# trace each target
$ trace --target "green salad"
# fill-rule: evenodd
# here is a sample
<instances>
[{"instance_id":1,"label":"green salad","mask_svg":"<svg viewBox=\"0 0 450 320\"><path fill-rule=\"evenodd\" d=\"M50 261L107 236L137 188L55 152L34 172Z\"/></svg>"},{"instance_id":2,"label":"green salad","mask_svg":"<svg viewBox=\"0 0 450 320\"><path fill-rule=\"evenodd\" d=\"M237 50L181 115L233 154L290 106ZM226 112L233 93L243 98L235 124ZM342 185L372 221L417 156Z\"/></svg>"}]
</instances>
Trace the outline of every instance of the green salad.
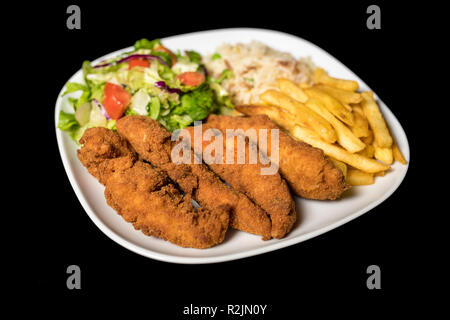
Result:
<instances>
[{"instance_id":1,"label":"green salad","mask_svg":"<svg viewBox=\"0 0 450 320\"><path fill-rule=\"evenodd\" d=\"M174 53L162 45L159 39L150 41L145 38L136 42L133 50L94 65L87 61L83 63L82 68L84 83L67 82L63 96L71 94L68 98L69 103L74 107L72 112L61 111L59 117L58 128L69 133L73 140L78 142L86 129L99 126L114 129L116 120L126 115L141 115L151 117L159 122L170 131L183 128L190 125L195 121L204 119L211 113L229 114L234 108L227 91L222 88L221 81L234 76L230 70L225 70L219 78L215 79L208 76L200 54L194 51L189 51Z\"/></svg>"}]
</instances>

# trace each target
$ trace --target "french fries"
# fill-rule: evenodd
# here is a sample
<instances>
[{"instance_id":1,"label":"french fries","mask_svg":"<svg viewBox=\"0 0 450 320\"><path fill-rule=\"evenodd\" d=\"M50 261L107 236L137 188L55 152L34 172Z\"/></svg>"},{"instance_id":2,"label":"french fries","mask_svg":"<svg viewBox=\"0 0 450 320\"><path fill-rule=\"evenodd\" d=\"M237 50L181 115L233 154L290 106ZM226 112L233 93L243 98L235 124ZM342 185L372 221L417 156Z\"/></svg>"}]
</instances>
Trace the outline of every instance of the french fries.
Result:
<instances>
[{"instance_id":1,"label":"french fries","mask_svg":"<svg viewBox=\"0 0 450 320\"><path fill-rule=\"evenodd\" d=\"M314 82L317 83L323 84L336 88L349 91L354 91L358 90L359 86L357 82L356 81L348 80L338 79L328 76L328 75L324 69L320 68L316 68L314 71Z\"/></svg>"},{"instance_id":2,"label":"french fries","mask_svg":"<svg viewBox=\"0 0 450 320\"><path fill-rule=\"evenodd\" d=\"M378 106L375 101L372 92L363 92L362 94L363 100L361 104L363 112L367 118L374 135L374 140L378 147L392 147L393 140L390 134L385 121Z\"/></svg>"},{"instance_id":3,"label":"french fries","mask_svg":"<svg viewBox=\"0 0 450 320\"><path fill-rule=\"evenodd\" d=\"M385 176L386 172L387 171L381 171L373 174L375 175L373 176L378 176L382 177Z\"/></svg>"},{"instance_id":4,"label":"french fries","mask_svg":"<svg viewBox=\"0 0 450 320\"><path fill-rule=\"evenodd\" d=\"M246 115L265 114L294 138L309 144L314 147L321 149L330 160L343 174L348 184L355 186L369 185L374 183L376 177L385 175L389 170L394 160L406 165L406 160L393 139L379 107L370 91L360 93L356 92L358 85L357 81L339 79L330 77L323 69L317 68L314 72L314 83L296 83L288 79L278 79L278 90L268 90L260 95L261 104L253 105L236 106L236 110Z\"/></svg>"},{"instance_id":5,"label":"french fries","mask_svg":"<svg viewBox=\"0 0 450 320\"><path fill-rule=\"evenodd\" d=\"M316 87L332 96L343 104L357 104L361 102L362 98L361 94L354 92L346 90L344 90L332 87L327 85L320 84L315 86Z\"/></svg>"},{"instance_id":6,"label":"french fries","mask_svg":"<svg viewBox=\"0 0 450 320\"><path fill-rule=\"evenodd\" d=\"M374 154L375 158L387 164L391 164L393 161L393 155L392 148L388 147L378 147L375 143L374 148Z\"/></svg>"},{"instance_id":7,"label":"french fries","mask_svg":"<svg viewBox=\"0 0 450 320\"><path fill-rule=\"evenodd\" d=\"M304 82L299 83L298 85L301 89L310 88L311 86L311 84Z\"/></svg>"},{"instance_id":8,"label":"french fries","mask_svg":"<svg viewBox=\"0 0 450 320\"><path fill-rule=\"evenodd\" d=\"M346 180L350 185L355 186L365 185L369 185L374 183L374 174L365 172L362 171L357 169L349 168L347 171L347 175Z\"/></svg>"},{"instance_id":9,"label":"french fries","mask_svg":"<svg viewBox=\"0 0 450 320\"><path fill-rule=\"evenodd\" d=\"M304 103L308 100L308 97L304 91L292 81L287 79L279 79L278 82L278 86L281 92L286 94L292 97L298 101Z\"/></svg>"},{"instance_id":10,"label":"french fries","mask_svg":"<svg viewBox=\"0 0 450 320\"><path fill-rule=\"evenodd\" d=\"M407 162L397 145L395 142L393 145L392 152L393 150L393 156L395 160L405 165Z\"/></svg>"},{"instance_id":11,"label":"french fries","mask_svg":"<svg viewBox=\"0 0 450 320\"><path fill-rule=\"evenodd\" d=\"M362 137L361 140L367 145L371 145L373 142L374 136L373 138L373 133L370 129L369 134L367 137Z\"/></svg>"},{"instance_id":12,"label":"french fries","mask_svg":"<svg viewBox=\"0 0 450 320\"><path fill-rule=\"evenodd\" d=\"M340 145L350 152L354 153L360 151L364 149L366 145L353 134L353 132L325 108L321 102L314 98L310 98L306 104L306 106L320 115L328 121L332 125L336 132L337 136L337 140Z\"/></svg>"},{"instance_id":13,"label":"french fries","mask_svg":"<svg viewBox=\"0 0 450 320\"><path fill-rule=\"evenodd\" d=\"M342 103L343 106L350 112L354 111L353 110L353 108L348 104Z\"/></svg>"},{"instance_id":14,"label":"french fries","mask_svg":"<svg viewBox=\"0 0 450 320\"><path fill-rule=\"evenodd\" d=\"M254 115L262 114L266 115L274 122L279 126L289 131L291 129L296 125L296 120L294 116L280 108L275 107L268 105L239 105L234 108L244 114L249 116Z\"/></svg>"},{"instance_id":15,"label":"french fries","mask_svg":"<svg viewBox=\"0 0 450 320\"><path fill-rule=\"evenodd\" d=\"M340 161L347 163L356 168L366 172L371 173L388 170L390 167L389 165L381 163L373 159L368 158L357 154L351 153L340 147L335 145L324 142L323 140L317 139L317 134L308 129L299 126L295 126L291 133L294 137L307 143L315 147L323 150L326 155L334 158Z\"/></svg>"},{"instance_id":16,"label":"french fries","mask_svg":"<svg viewBox=\"0 0 450 320\"><path fill-rule=\"evenodd\" d=\"M346 108L337 100L331 96L315 87L303 89L310 98L315 98L321 101L330 112L343 122L351 126L353 125L354 121L354 117L351 111Z\"/></svg>"},{"instance_id":17,"label":"french fries","mask_svg":"<svg viewBox=\"0 0 450 320\"><path fill-rule=\"evenodd\" d=\"M354 124L350 128L357 138L365 137L369 136L369 132L370 133L368 120L366 119L362 110L360 106L355 106L351 109L353 109L354 119Z\"/></svg>"},{"instance_id":18,"label":"french fries","mask_svg":"<svg viewBox=\"0 0 450 320\"><path fill-rule=\"evenodd\" d=\"M277 106L286 110L295 116L297 122L307 127L312 129L316 132L326 141L332 143L336 141L337 137L335 132L329 123L319 115L308 109L305 105L289 96L274 90L269 90L260 95L260 98L267 103Z\"/></svg>"},{"instance_id":19,"label":"french fries","mask_svg":"<svg viewBox=\"0 0 450 320\"><path fill-rule=\"evenodd\" d=\"M357 153L368 158L372 158L374 157L375 149L372 144L369 144L361 151Z\"/></svg>"}]
</instances>

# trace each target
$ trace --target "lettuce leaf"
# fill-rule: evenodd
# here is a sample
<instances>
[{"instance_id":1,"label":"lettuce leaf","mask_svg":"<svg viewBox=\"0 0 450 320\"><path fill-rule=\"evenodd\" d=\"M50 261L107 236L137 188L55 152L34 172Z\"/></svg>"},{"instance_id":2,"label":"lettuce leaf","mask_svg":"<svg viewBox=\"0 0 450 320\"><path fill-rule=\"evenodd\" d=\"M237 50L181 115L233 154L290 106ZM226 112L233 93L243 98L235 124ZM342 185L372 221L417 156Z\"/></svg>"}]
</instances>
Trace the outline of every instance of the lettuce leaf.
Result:
<instances>
[{"instance_id":1,"label":"lettuce leaf","mask_svg":"<svg viewBox=\"0 0 450 320\"><path fill-rule=\"evenodd\" d=\"M161 43L159 39L155 39L150 41L147 39L143 38L143 39L136 41L134 45L135 50L144 49L152 49L157 45L161 45Z\"/></svg>"},{"instance_id":2,"label":"lettuce leaf","mask_svg":"<svg viewBox=\"0 0 450 320\"><path fill-rule=\"evenodd\" d=\"M161 106L160 100L156 97L152 97L149 106L149 115L152 119L156 120L159 117Z\"/></svg>"},{"instance_id":3,"label":"lettuce leaf","mask_svg":"<svg viewBox=\"0 0 450 320\"><path fill-rule=\"evenodd\" d=\"M205 118L218 107L215 102L214 92L207 86L202 86L202 87L187 93L182 96L180 102L180 106L177 106L174 110L174 114L185 114L189 115L192 120L201 120Z\"/></svg>"},{"instance_id":4,"label":"lettuce leaf","mask_svg":"<svg viewBox=\"0 0 450 320\"><path fill-rule=\"evenodd\" d=\"M159 57L163 60L170 66L172 65L172 59L170 55L166 52L152 50L151 54Z\"/></svg>"},{"instance_id":5,"label":"lettuce leaf","mask_svg":"<svg viewBox=\"0 0 450 320\"><path fill-rule=\"evenodd\" d=\"M214 79L214 78L209 77L208 80L211 83L216 83L221 84L224 80L229 79L233 77L234 77L234 75L232 71L228 69L224 69L219 78Z\"/></svg>"},{"instance_id":6,"label":"lettuce leaf","mask_svg":"<svg viewBox=\"0 0 450 320\"><path fill-rule=\"evenodd\" d=\"M60 113L58 121L58 127L60 130L67 131L71 131L78 128L79 124L75 117L75 114L65 113L67 112L61 111L60 112Z\"/></svg>"},{"instance_id":7,"label":"lettuce leaf","mask_svg":"<svg viewBox=\"0 0 450 320\"><path fill-rule=\"evenodd\" d=\"M73 82L69 82L67 83L66 84L66 89L62 96L65 96L66 94L78 91L89 91L89 87L83 84Z\"/></svg>"},{"instance_id":8,"label":"lettuce leaf","mask_svg":"<svg viewBox=\"0 0 450 320\"><path fill-rule=\"evenodd\" d=\"M181 115L173 114L167 118L166 124L166 128L168 128L168 130L173 131L177 129L181 129L186 127L190 125L193 121L193 119L188 115Z\"/></svg>"},{"instance_id":9,"label":"lettuce leaf","mask_svg":"<svg viewBox=\"0 0 450 320\"><path fill-rule=\"evenodd\" d=\"M185 51L186 54L190 61L199 64L201 64L202 57L201 56L198 52L190 50L191 51Z\"/></svg>"}]
</instances>

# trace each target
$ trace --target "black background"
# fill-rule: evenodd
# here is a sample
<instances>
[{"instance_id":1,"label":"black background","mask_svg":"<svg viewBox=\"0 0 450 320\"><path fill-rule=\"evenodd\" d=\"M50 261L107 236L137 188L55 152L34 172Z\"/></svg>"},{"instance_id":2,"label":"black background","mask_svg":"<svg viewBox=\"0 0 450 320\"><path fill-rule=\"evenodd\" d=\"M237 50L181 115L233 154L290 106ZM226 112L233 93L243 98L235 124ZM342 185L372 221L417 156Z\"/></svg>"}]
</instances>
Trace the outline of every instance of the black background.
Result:
<instances>
[{"instance_id":1,"label":"black background","mask_svg":"<svg viewBox=\"0 0 450 320\"><path fill-rule=\"evenodd\" d=\"M427 16L427 9L404 4L396 7L385 2L315 2L311 3L275 1L269 3L223 2L138 2L105 3L96 6L84 0L47 5L36 4L24 10L9 11L17 15L14 32L8 34L32 53L33 64L26 66L35 73L36 82L30 92L22 92L34 119L26 131L14 130L28 147L17 152L26 155L20 165L31 174L14 182L16 209L23 219L28 240L20 254L25 270L17 276L25 282L22 290L35 292L35 299L43 298L67 303L93 301L106 298L111 307L145 311L150 317L156 313L182 319L182 308L187 305L268 304L268 315L263 318L299 315L308 310L321 314L332 312L344 314L356 312L355 305L364 308L359 315L386 314L389 306L401 313L418 308L412 301L423 294L422 285L429 281L422 266L435 263L431 252L416 236L418 227L426 228L420 205L424 194L416 187L428 179L422 171L417 169L423 157L417 150L426 140L419 132L421 116L416 111L421 102L420 92L421 84L416 79L420 69L421 47L417 43L427 44L430 40L423 31L425 27L422 17ZM83 60L92 60L107 53L129 46L142 37L153 39L190 32L228 27L254 27L278 30L297 35L316 44L330 53L359 75L386 103L400 121L409 138L412 159L407 176L400 187L390 198L368 213L337 229L305 242L262 255L224 263L205 265L177 265L151 260L131 252L106 237L87 216L73 192L64 170L57 146L54 125L54 107L57 96L67 79L79 69ZM66 267L72 264L80 265L82 272L82 290L66 289ZM368 290L366 286L366 269L371 263L381 267L382 290ZM368 30L366 26L366 6L376 3L381 7L381 30ZM81 9L81 30L66 29L66 6L77 3ZM25 199L22 191L25 184L27 190ZM135 303L121 302L130 299Z\"/></svg>"}]
</instances>

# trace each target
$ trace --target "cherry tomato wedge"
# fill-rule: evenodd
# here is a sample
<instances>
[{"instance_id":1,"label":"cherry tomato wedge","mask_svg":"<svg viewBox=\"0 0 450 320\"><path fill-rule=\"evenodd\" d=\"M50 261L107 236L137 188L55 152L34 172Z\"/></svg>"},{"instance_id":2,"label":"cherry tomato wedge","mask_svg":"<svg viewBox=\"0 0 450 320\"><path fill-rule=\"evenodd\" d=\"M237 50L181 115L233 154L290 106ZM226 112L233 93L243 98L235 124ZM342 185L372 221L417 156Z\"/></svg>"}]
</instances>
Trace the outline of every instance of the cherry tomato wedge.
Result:
<instances>
[{"instance_id":1,"label":"cherry tomato wedge","mask_svg":"<svg viewBox=\"0 0 450 320\"><path fill-rule=\"evenodd\" d=\"M134 59L130 60L129 65L129 69L133 69L132 68L137 66L146 68L150 66L150 62L148 60L144 59L136 58L138 59Z\"/></svg>"},{"instance_id":2,"label":"cherry tomato wedge","mask_svg":"<svg viewBox=\"0 0 450 320\"><path fill-rule=\"evenodd\" d=\"M170 56L172 61L172 65L173 65L177 62L177 58L175 54L172 51L161 45L154 47L153 51L158 51L168 53Z\"/></svg>"},{"instance_id":3,"label":"cherry tomato wedge","mask_svg":"<svg viewBox=\"0 0 450 320\"><path fill-rule=\"evenodd\" d=\"M131 95L126 90L122 88L122 86L107 82L104 88L104 93L103 104L109 116L113 119L117 120L122 116L131 100Z\"/></svg>"},{"instance_id":4,"label":"cherry tomato wedge","mask_svg":"<svg viewBox=\"0 0 450 320\"><path fill-rule=\"evenodd\" d=\"M189 86L197 86L201 84L205 81L205 77L203 73L195 72L185 72L177 76L177 80L178 78L182 84Z\"/></svg>"}]
</instances>

